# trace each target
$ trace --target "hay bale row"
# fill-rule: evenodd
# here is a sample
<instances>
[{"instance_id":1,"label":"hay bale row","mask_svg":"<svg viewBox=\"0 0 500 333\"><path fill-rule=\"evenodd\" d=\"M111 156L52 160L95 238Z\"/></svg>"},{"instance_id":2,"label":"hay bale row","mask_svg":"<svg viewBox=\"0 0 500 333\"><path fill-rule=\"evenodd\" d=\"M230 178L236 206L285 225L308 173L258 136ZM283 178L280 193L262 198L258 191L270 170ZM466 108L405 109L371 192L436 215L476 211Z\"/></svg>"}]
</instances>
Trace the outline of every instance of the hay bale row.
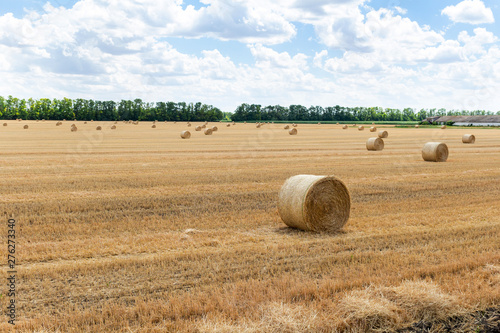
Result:
<instances>
[{"instance_id":1,"label":"hay bale row","mask_svg":"<svg viewBox=\"0 0 500 333\"><path fill-rule=\"evenodd\" d=\"M278 203L278 212L284 223L291 227L309 231L336 231L342 228L349 219L351 202L350 194L345 184L339 179L333 176L297 175L287 179L279 192Z\"/></svg>"}]
</instances>

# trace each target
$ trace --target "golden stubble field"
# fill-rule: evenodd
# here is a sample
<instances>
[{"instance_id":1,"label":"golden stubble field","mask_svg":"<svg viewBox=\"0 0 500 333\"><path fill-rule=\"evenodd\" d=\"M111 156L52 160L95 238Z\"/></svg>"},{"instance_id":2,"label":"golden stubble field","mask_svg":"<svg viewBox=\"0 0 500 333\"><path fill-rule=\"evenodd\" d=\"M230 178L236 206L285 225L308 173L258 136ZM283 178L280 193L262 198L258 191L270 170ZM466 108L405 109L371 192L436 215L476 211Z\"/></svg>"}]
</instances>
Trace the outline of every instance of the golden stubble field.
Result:
<instances>
[{"instance_id":1,"label":"golden stubble field","mask_svg":"<svg viewBox=\"0 0 500 333\"><path fill-rule=\"evenodd\" d=\"M219 131L208 137L183 123L159 123L153 130L151 121L135 125L118 122L116 131L110 129L112 122L66 122L57 127L53 121L1 121L9 124L0 128L0 211L4 215L0 230L2 281L7 281L7 220L12 214L17 221L17 331L56 332L138 331L245 332L315 332L393 330L422 320L432 322L500 305L500 129L428 129L382 127L389 132L384 151L370 152L365 149L366 140L377 133L332 125L298 125L298 136L291 136L279 125L236 124L230 127L217 123ZM287 228L277 214L277 194L285 179L296 174L336 175L349 187L352 199L351 218L343 230L335 234L316 234ZM424 142L441 141L447 144L451 153L446 163L423 162L420 152ZM461 144L462 134L471 132L477 136L475 145ZM1 290L0 305L4 313L9 299ZM188 140L181 140L179 133L188 128L193 136ZM0 330L12 329L3 315ZM78 132L70 132L71 123L77 124Z\"/></svg>"}]
</instances>

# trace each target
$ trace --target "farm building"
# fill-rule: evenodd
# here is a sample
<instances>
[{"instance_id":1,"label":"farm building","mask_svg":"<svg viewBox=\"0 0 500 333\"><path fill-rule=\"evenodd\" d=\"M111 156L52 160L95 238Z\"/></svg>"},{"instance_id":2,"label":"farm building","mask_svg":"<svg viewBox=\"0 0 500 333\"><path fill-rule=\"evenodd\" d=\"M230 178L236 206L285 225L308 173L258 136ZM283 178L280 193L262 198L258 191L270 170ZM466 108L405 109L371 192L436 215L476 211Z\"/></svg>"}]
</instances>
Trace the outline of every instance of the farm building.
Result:
<instances>
[{"instance_id":1,"label":"farm building","mask_svg":"<svg viewBox=\"0 0 500 333\"><path fill-rule=\"evenodd\" d=\"M458 126L500 126L500 115L479 115L475 116L450 116L434 117L430 117L426 119L428 123L435 124L445 124L449 122L453 122L453 125Z\"/></svg>"}]
</instances>

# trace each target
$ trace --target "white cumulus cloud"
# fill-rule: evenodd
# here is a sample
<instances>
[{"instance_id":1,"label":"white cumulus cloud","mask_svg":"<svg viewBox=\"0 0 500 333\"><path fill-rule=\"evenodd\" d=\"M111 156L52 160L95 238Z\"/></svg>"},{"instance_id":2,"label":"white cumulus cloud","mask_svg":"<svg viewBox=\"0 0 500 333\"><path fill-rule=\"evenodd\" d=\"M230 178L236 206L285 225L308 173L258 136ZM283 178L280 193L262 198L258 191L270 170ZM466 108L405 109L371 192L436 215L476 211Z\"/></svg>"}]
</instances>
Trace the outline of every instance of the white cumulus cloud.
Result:
<instances>
[{"instance_id":1,"label":"white cumulus cloud","mask_svg":"<svg viewBox=\"0 0 500 333\"><path fill-rule=\"evenodd\" d=\"M494 16L492 10L486 7L482 0L465 0L454 6L448 6L442 10L441 15L447 15L453 22L462 23L477 24L490 23L494 23Z\"/></svg>"}]
</instances>

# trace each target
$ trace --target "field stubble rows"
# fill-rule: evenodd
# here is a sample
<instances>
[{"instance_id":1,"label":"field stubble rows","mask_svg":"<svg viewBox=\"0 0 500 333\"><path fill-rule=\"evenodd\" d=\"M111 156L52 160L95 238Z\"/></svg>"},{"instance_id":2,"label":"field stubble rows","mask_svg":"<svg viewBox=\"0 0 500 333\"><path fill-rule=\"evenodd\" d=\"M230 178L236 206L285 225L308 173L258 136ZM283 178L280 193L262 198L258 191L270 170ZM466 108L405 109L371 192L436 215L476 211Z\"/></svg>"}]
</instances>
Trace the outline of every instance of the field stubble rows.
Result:
<instances>
[{"instance_id":1,"label":"field stubble rows","mask_svg":"<svg viewBox=\"0 0 500 333\"><path fill-rule=\"evenodd\" d=\"M69 132L69 121L58 127L52 122L29 122L29 130L22 130L24 122L11 122L0 130L0 175L0 213L14 214L18 222L19 319L18 330L79 331L98 330L247 331L361 331L376 327L398 328L423 319L434 320L500 304L499 206L500 192L500 131L488 129L404 129L385 127L390 132L382 152L366 152L365 142L374 133L333 125L298 125L298 136L291 136L278 124L219 126L219 131L208 137L191 129L192 139L180 140L179 134L186 124L159 123L154 130L149 122L138 125L118 123L116 131L110 129L111 123L77 123L78 132ZM337 234L316 234L291 230L280 221L276 207L277 194L285 179L296 174L336 175L344 181L352 193L351 217L345 228ZM425 163L420 156L420 148L428 141L446 142L451 153L447 163ZM461 135L473 131L478 141L473 145L461 144ZM0 305L5 309L8 300L3 296ZM7 275L6 263L2 263L2 276ZM6 244L6 231L1 234L2 244Z\"/></svg>"}]
</instances>

